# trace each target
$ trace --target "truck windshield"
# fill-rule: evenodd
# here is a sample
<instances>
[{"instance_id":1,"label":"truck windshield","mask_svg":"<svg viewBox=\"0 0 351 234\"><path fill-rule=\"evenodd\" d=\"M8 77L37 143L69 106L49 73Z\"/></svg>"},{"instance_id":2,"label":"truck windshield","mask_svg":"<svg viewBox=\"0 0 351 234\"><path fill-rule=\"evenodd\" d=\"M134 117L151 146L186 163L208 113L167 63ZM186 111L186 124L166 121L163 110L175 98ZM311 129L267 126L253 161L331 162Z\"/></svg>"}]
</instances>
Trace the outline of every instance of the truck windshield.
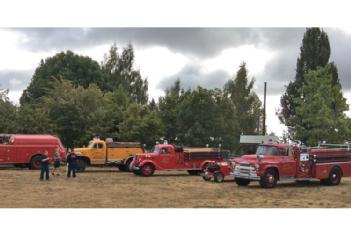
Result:
<instances>
[{"instance_id":1,"label":"truck windshield","mask_svg":"<svg viewBox=\"0 0 351 234\"><path fill-rule=\"evenodd\" d=\"M271 146L259 146L257 149L256 154L259 155L279 155L277 147Z\"/></svg>"},{"instance_id":2,"label":"truck windshield","mask_svg":"<svg viewBox=\"0 0 351 234\"><path fill-rule=\"evenodd\" d=\"M88 148L93 148L94 146L94 142L92 141L90 142L89 143Z\"/></svg>"},{"instance_id":3,"label":"truck windshield","mask_svg":"<svg viewBox=\"0 0 351 234\"><path fill-rule=\"evenodd\" d=\"M158 147L154 147L152 150L152 152L156 153L160 153L160 148Z\"/></svg>"}]
</instances>

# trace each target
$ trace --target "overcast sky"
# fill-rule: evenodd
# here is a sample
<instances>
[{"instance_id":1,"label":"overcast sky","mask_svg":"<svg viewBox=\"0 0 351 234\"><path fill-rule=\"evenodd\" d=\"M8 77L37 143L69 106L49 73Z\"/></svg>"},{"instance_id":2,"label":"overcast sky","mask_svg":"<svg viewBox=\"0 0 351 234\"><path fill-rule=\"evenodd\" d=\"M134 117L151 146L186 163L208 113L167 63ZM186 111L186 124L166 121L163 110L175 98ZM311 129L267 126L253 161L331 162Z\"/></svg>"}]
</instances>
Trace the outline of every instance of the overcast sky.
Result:
<instances>
[{"instance_id":1,"label":"overcast sky","mask_svg":"<svg viewBox=\"0 0 351 234\"><path fill-rule=\"evenodd\" d=\"M34 71L41 59L46 58L64 50L71 50L76 53L89 56L99 62L103 61L103 56L108 50L112 43L116 41L117 47L123 47L128 43L132 43L135 49L136 61L135 67L140 69L142 76L149 79L149 96L157 99L162 94L163 90L168 87L179 77L184 88L193 88L199 85L208 88L222 88L225 82L233 77L241 62L245 61L249 70L249 76L256 78L255 90L262 99L264 81L268 82L267 113L267 120L268 130L280 135L284 127L279 121L275 114L276 109L279 108L279 98L285 90L285 85L294 78L294 70L305 28L19 28L9 29L0 29L0 88L10 88L9 98L14 102L18 103L19 98L30 81ZM332 51L331 60L335 62L339 70L339 75L345 95L351 104L351 67L348 60L351 53L351 31L340 28L325 28L324 30L328 33Z\"/></svg>"}]
</instances>

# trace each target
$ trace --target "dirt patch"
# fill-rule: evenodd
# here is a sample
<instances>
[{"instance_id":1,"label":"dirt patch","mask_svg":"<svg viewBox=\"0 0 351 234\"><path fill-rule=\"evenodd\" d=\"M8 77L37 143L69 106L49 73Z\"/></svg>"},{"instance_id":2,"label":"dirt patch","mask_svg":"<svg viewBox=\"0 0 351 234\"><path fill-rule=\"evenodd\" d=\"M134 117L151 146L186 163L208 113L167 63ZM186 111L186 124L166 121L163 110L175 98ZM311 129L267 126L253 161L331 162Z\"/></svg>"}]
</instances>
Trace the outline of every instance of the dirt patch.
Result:
<instances>
[{"instance_id":1,"label":"dirt patch","mask_svg":"<svg viewBox=\"0 0 351 234\"><path fill-rule=\"evenodd\" d=\"M52 208L56 207L89 208L135 208L142 207L168 208L223 207L239 208L250 207L284 208L305 207L351 207L351 178L344 178L339 186L331 187L321 185L317 182L313 182L301 184L291 183L281 183L274 189L261 189L257 183L252 183L247 187L239 187L232 181L227 181L223 183L205 182L198 176L190 176L184 172L157 172L155 176L146 178L137 176L131 173L120 172L113 168L90 168L84 173L80 173L77 178L68 179L64 176L55 177L48 181L39 181L39 172L25 169L0 168L0 207L29 207Z\"/></svg>"}]
</instances>

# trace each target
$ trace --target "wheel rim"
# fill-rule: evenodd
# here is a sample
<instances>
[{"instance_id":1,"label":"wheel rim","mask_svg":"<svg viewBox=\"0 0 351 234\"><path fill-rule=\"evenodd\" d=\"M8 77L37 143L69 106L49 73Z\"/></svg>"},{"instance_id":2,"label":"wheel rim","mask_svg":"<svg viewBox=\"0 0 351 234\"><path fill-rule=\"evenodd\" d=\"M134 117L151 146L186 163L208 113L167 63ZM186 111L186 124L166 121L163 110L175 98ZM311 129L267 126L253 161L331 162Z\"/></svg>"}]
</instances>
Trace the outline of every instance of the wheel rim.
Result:
<instances>
[{"instance_id":1,"label":"wheel rim","mask_svg":"<svg viewBox=\"0 0 351 234\"><path fill-rule=\"evenodd\" d=\"M218 182L222 182L224 179L223 175L220 173L219 174L218 173L216 177Z\"/></svg>"},{"instance_id":2,"label":"wheel rim","mask_svg":"<svg viewBox=\"0 0 351 234\"><path fill-rule=\"evenodd\" d=\"M273 174L271 173L267 173L265 181L267 181L265 182L271 185L274 184L275 179Z\"/></svg>"},{"instance_id":3,"label":"wheel rim","mask_svg":"<svg viewBox=\"0 0 351 234\"><path fill-rule=\"evenodd\" d=\"M333 184L337 183L339 179L339 174L337 172L333 172L331 176L331 180Z\"/></svg>"},{"instance_id":4,"label":"wheel rim","mask_svg":"<svg viewBox=\"0 0 351 234\"><path fill-rule=\"evenodd\" d=\"M35 167L38 168L41 166L41 161L39 160L35 160L34 163Z\"/></svg>"},{"instance_id":5,"label":"wheel rim","mask_svg":"<svg viewBox=\"0 0 351 234\"><path fill-rule=\"evenodd\" d=\"M143 167L143 174L147 175L151 175L153 171L151 167L152 166L147 165Z\"/></svg>"}]
</instances>

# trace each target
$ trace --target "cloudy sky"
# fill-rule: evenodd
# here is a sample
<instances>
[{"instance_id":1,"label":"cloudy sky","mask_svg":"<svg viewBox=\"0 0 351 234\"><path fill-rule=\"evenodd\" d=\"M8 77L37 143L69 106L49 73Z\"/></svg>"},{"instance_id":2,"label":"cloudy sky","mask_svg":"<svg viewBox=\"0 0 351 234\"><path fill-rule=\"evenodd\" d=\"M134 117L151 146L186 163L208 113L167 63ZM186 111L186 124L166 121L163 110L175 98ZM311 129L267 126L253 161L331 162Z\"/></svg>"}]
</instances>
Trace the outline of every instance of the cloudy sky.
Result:
<instances>
[{"instance_id":1,"label":"cloudy sky","mask_svg":"<svg viewBox=\"0 0 351 234\"><path fill-rule=\"evenodd\" d=\"M294 78L294 71L303 35L305 28L10 28L0 28L0 88L10 88L9 97L14 103L18 103L19 98L30 81L34 71L41 59L49 57L60 51L71 50L79 54L89 56L99 62L103 60L104 53L106 53L113 42L122 47L129 43L134 44L136 59L135 68L139 68L143 76L149 80L149 96L157 99L162 94L163 90L171 85L179 77L184 88L193 88L199 85L208 88L221 88L227 80L232 78L241 62L245 61L249 70L249 76L254 77L256 81L255 90L262 99L264 81L268 82L267 113L267 119L268 131L272 131L280 135L285 127L280 124L275 112L279 106L279 98L285 90L284 86ZM351 68L348 64L348 60L351 53L351 31L343 28L324 28L329 36L332 51L331 60L337 64L344 93L348 100L351 104Z\"/></svg>"}]
</instances>

